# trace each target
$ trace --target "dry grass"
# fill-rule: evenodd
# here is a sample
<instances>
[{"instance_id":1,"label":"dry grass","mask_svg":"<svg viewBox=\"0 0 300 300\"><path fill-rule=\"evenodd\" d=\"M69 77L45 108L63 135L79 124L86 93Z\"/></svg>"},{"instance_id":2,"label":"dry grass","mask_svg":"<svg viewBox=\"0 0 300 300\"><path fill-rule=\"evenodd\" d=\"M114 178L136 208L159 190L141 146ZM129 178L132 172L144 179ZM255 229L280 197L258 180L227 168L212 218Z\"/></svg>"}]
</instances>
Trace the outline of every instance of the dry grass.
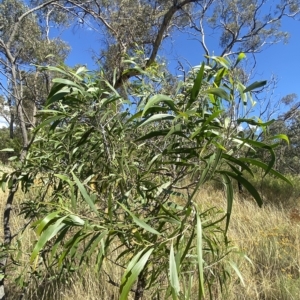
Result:
<instances>
[{"instance_id":1,"label":"dry grass","mask_svg":"<svg viewBox=\"0 0 300 300\"><path fill-rule=\"evenodd\" d=\"M229 233L229 237L233 245L248 256L252 264L236 252L231 254L231 260L237 263L245 282L245 286L242 285L237 275L232 271L232 280L228 282L226 291L214 299L241 300L255 299L260 300L287 300L300 299L300 204L297 199L293 198L293 208L290 204L286 210L280 205L275 206L273 198L265 207L260 208L246 195L236 195ZM98 299L111 300L118 299L118 288L108 283L108 276L104 274L96 274L91 267L81 271L66 279L63 285L58 282L44 280L45 284L41 286L42 279L39 280L39 290L33 280L27 289L25 299L64 300L89 300ZM225 208L226 204L224 192L211 187L207 187L199 192L197 201L201 207L206 208L213 206ZM21 245L17 245L21 250L18 258L25 266L29 256L29 251L23 249L30 249L36 238L31 230L27 229L20 240ZM22 224L18 216L19 208L17 203L14 208L11 221L13 233L21 228ZM106 260L105 269L112 279L118 281L120 277L120 271ZM14 276L23 268L11 265L7 271ZM16 288L10 290L9 299L16 299ZM0 197L1 205L1 212L5 201L5 194L1 193ZM13 287L14 283L11 276L8 281L8 287ZM25 271L33 270L28 266ZM3 236L2 227L0 236Z\"/></svg>"}]
</instances>

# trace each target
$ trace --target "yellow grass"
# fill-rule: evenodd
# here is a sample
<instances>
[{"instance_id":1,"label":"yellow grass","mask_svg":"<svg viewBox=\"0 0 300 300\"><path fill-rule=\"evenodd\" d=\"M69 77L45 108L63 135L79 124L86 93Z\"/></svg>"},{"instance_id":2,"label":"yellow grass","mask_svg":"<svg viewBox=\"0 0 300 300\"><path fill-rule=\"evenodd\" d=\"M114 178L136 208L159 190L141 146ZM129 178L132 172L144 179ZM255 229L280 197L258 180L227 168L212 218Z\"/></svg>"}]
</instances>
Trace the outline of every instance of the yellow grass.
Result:
<instances>
[{"instance_id":1,"label":"yellow grass","mask_svg":"<svg viewBox=\"0 0 300 300\"><path fill-rule=\"evenodd\" d=\"M231 300L262 300L296 300L300 299L300 214L298 215L300 204L297 199L293 199L293 207L289 205L287 210L280 205L274 205L275 201L266 199L267 204L260 209L248 195L235 195L235 200L229 233L229 238L234 246L249 257L252 264L241 255L237 253L232 253L230 259L236 262L245 282L245 286L243 286L238 276L233 272L231 281L227 283L227 289L221 294L215 296L216 300L222 299ZM33 281L27 290L25 299L64 300L89 300L98 299L111 300L118 299L118 288L108 283L109 278L105 273L98 275L94 273L92 266L74 274L75 275L66 280L64 288L58 283L45 284L38 289ZM207 208L213 206L225 209L226 203L224 191L209 186L199 192L197 200L200 207ZM33 232L28 229L24 234L21 241L23 252L20 252L20 260L25 266L30 254L27 249L31 247L35 240ZM14 207L11 221L13 233L23 226L22 218L18 217L19 208L17 203ZM120 270L111 267L110 263L106 261L105 270L110 275L112 280L116 281L120 280ZM21 271L22 267L10 266L7 271L14 276ZM1 213L7 196L1 192L0 198L1 204ZM9 299L17 299L15 294L16 288L12 288L9 293ZM10 276L7 281L9 289L15 286ZM0 235L3 236L2 226ZM16 203L21 202L17 199Z\"/></svg>"}]
</instances>

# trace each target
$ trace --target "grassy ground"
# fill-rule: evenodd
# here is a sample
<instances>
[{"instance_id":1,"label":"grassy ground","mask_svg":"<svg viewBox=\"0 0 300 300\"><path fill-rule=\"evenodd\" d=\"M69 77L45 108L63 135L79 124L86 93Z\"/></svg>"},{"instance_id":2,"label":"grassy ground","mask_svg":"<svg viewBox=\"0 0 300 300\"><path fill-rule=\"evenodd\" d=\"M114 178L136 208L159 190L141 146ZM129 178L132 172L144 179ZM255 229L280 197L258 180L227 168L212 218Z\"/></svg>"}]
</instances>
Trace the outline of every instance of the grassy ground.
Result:
<instances>
[{"instance_id":1,"label":"grassy ground","mask_svg":"<svg viewBox=\"0 0 300 300\"><path fill-rule=\"evenodd\" d=\"M238 251L231 254L230 260L236 262L244 280L245 285L242 284L241 279L233 273L232 279L227 285L227 289L215 296L215 299L240 300L260 299L267 300L300 300L300 188L296 185L292 188L278 181L270 180L262 183L258 178L256 184L263 193L265 202L264 208L259 208L247 194L236 194L229 233L229 238ZM66 278L64 288L58 283L54 281L50 284L39 285L39 290L33 281L27 289L26 299L56 300L60 299L69 300L118 299L118 289L109 283L109 277L105 274L98 275L88 268L70 278ZM203 209L214 206L225 209L226 203L224 190L209 186L199 192L197 201ZM25 251L34 243L35 237L31 230L23 235L19 244L15 244L17 249L19 246L18 258L24 266L28 260L30 253ZM12 232L19 230L23 225L18 217L19 207L15 204L12 216ZM105 268L113 280L118 280L120 274L116 268L112 269L108 261ZM7 272L14 275L21 271L23 267L10 265ZM0 198L1 212L7 196L1 192ZM9 299L16 299L15 288L9 290ZM12 278L7 278L10 288L14 285ZM34 271L34 265L24 270ZM243 258L242 253L246 254L249 260ZM299 178L290 178L296 183ZM44 280L40 277L39 282ZM3 235L1 227L1 236Z\"/></svg>"}]
</instances>

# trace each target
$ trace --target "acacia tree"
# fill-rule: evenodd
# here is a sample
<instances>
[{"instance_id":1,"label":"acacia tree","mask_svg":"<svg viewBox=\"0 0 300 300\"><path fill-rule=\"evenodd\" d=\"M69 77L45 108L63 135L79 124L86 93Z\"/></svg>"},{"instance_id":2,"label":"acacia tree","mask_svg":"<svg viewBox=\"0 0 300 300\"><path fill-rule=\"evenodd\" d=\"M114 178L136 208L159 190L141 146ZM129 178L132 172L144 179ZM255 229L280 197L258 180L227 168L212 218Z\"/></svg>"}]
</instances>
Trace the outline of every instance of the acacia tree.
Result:
<instances>
[{"instance_id":1,"label":"acacia tree","mask_svg":"<svg viewBox=\"0 0 300 300\"><path fill-rule=\"evenodd\" d=\"M59 22L67 16L72 16L81 22L102 33L107 46L101 53L104 58L103 63L108 81L115 89L123 88L132 79L155 66L158 52L166 38L178 29L183 30L190 28L197 35L206 54L210 53L205 38L207 34L207 26L220 31L222 56L235 55L239 49L253 54L262 49L266 42L271 43L277 42L287 34L280 32L280 20L284 17L295 17L299 11L296 1L286 1L275 4L276 10L269 7L270 13L265 16L261 13L268 5L267 1L249 1L237 2L215 1L185 0L171 1L139 1L127 0L105 1L101 0L77 1L61 1L57 0L47 1L36 0L28 2L28 6L22 1L1 1L1 12L0 41L2 73L8 78L8 84L2 84L10 110L11 133L16 118L21 129L23 140L23 148L20 157L23 162L30 144L27 128L27 123L35 123L34 119L26 116L27 112L24 105L25 97L25 85L32 81L32 85L27 90L33 93L33 108L39 103L43 92L37 88L37 78L41 79L40 73L31 68L30 72L34 74L28 77L28 69L22 70L21 66L27 65L32 62L39 65L56 62L43 59L50 52L54 54L65 52L64 43L50 40L48 35L51 22ZM9 223L9 215L14 194L18 185L12 184L4 216L5 243L9 245L11 238ZM129 60L137 53L142 48L141 54L133 61ZM43 27L37 23L37 18L42 21ZM38 53L41 48L48 51ZM50 82L47 74L45 80ZM48 87L45 83L44 91Z\"/></svg>"},{"instance_id":2,"label":"acacia tree","mask_svg":"<svg viewBox=\"0 0 300 300\"><path fill-rule=\"evenodd\" d=\"M75 71L56 68L64 77L55 79L44 110L40 111L42 122L37 129L38 138L31 148L28 158L23 166L23 173L20 182L24 188L28 188L28 181L39 174L44 182L35 201L23 202L23 213L28 217L38 219L34 224L38 237L30 258L31 264L41 259L52 276L69 276L68 271L84 264L95 265L98 271L107 274L110 283L119 287L120 299L127 299L132 291L135 300L140 300L145 296L168 297L190 299L191 288L182 289L182 286L191 286L196 278L198 282L199 299L203 298L208 288L211 299L216 282L223 283L229 274L226 270L229 263L225 258L228 250L226 234L230 220L233 201L233 181L239 180L261 206L263 202L256 190L237 168L241 167L253 177L251 166L255 166L288 182L284 177L272 169L274 158L267 163L237 155L242 148L249 147L268 150L273 157L273 145L268 145L244 138L233 132L230 137L223 134L227 123L221 121L225 102L233 102L237 100L235 91L244 95L246 102L251 98L250 91L262 85L256 82L246 88L234 76L234 64L219 64L219 58L213 58L210 65L203 64L190 73L190 77L169 95L157 94L156 89L145 88L135 115L119 109L120 104L127 103L102 75L91 76L83 67ZM214 178L223 181L227 192L227 210L216 222L216 212L212 210L203 212L194 202L195 196L204 183ZM105 268L104 260L111 262L114 271L119 265L123 271L121 280ZM237 145L237 151L232 151L231 143ZM149 76L149 80L158 80L150 74L143 74ZM158 288L162 281L166 289Z\"/></svg>"}]
</instances>

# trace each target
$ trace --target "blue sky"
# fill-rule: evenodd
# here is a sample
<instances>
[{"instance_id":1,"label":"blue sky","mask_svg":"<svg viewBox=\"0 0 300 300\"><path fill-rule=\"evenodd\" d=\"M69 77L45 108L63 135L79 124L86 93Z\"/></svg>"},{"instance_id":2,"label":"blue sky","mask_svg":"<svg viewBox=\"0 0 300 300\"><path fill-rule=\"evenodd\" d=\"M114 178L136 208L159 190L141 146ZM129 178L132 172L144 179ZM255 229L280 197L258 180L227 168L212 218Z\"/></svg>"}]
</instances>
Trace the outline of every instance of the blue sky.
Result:
<instances>
[{"instance_id":1,"label":"blue sky","mask_svg":"<svg viewBox=\"0 0 300 300\"><path fill-rule=\"evenodd\" d=\"M282 29L290 33L290 39L288 44L277 44L263 50L263 52L256 55L257 62L256 75L253 80L269 80L272 75L276 75L278 79L277 87L273 95L274 102L286 95L293 93L298 94L300 99L300 75L299 77L300 63L299 57L300 51L300 22L290 19L285 19L282 23L283 27ZM101 36L96 32L83 27L76 26L62 32L60 37L69 43L72 49L66 63L72 66L76 64L86 64L90 70L97 68L92 58L94 51L99 53L101 48ZM192 66L199 65L203 60L204 53L198 42L183 34L176 34L172 41L167 42L161 54L169 59L169 68L175 73L178 59L187 67L189 63ZM210 50L213 50L215 55L219 55L218 48L219 39L211 37L207 42ZM54 28L51 35L56 36L58 32Z\"/></svg>"},{"instance_id":2,"label":"blue sky","mask_svg":"<svg viewBox=\"0 0 300 300\"><path fill-rule=\"evenodd\" d=\"M254 80L269 80L274 74L278 79L277 87L273 96L275 101L288 94L295 93L300 96L300 75L299 77L300 63L299 57L300 53L300 22L290 19L285 19L282 23L282 29L290 33L290 38L288 44L279 43L266 48L262 52L256 55L257 65ZM61 37L71 44L72 50L67 60L67 64L73 65L78 63L85 64L92 70L95 66L92 57L92 51L98 51L101 47L101 38L98 33L82 28L76 27L63 32ZM161 54L169 57L169 68L175 71L178 57L185 65L191 64L192 66L199 65L203 59L203 52L198 42L183 34L177 34L171 43L167 43ZM213 50L216 55L218 54L218 38L209 38L208 43L209 49Z\"/></svg>"}]
</instances>

